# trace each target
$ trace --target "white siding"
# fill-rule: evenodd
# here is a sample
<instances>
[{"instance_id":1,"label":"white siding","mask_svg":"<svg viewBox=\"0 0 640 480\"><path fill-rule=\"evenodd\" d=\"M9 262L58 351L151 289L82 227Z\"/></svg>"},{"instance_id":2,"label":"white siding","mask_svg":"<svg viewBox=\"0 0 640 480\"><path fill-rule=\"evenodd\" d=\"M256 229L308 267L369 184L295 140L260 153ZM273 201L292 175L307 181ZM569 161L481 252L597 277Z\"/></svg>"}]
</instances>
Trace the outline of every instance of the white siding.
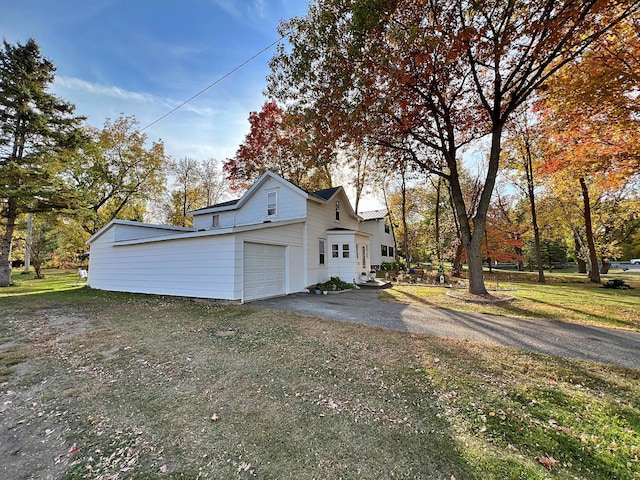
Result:
<instances>
[{"instance_id":1,"label":"white siding","mask_svg":"<svg viewBox=\"0 0 640 480\"><path fill-rule=\"evenodd\" d=\"M367 253L365 260L365 268L362 267L362 248L364 245L368 251L368 237L352 231L336 231L327 233L328 243L328 248L329 276L332 277L336 276L347 282L360 282L361 273L368 274L370 267L369 254ZM338 245L338 258L333 257L333 252L332 245ZM348 244L349 257L344 259L344 246Z\"/></svg>"},{"instance_id":2,"label":"white siding","mask_svg":"<svg viewBox=\"0 0 640 480\"><path fill-rule=\"evenodd\" d=\"M304 224L301 222L289 225L277 226L244 232L185 237L161 241L152 241L130 245L122 245L115 241L116 225L110 227L91 244L88 285L103 290L234 300L243 300L243 254L245 242L262 243L285 247L285 260L286 272L285 293L300 292L306 287L303 268L303 240Z\"/></svg>"},{"instance_id":3,"label":"white siding","mask_svg":"<svg viewBox=\"0 0 640 480\"><path fill-rule=\"evenodd\" d=\"M250 197L235 214L235 226L258 224L268 221L283 221L302 218L306 215L305 199L301 194L287 185L269 177ZM274 216L267 216L267 191L277 191L277 214Z\"/></svg>"},{"instance_id":4,"label":"white siding","mask_svg":"<svg viewBox=\"0 0 640 480\"><path fill-rule=\"evenodd\" d=\"M381 252L381 245L392 246L395 254L395 242L390 228L390 233L386 233L384 229L385 221L389 221L388 217L385 219L368 220L360 223L359 230L373 235L370 239L370 245L371 253L370 257L371 261L371 265L380 266L382 262L389 262L394 261L395 255L393 256L382 257Z\"/></svg>"},{"instance_id":5,"label":"white siding","mask_svg":"<svg viewBox=\"0 0 640 480\"><path fill-rule=\"evenodd\" d=\"M233 281L235 260L238 255L232 235L207 236L128 245L114 244L114 229L110 229L94 242L91 246L88 284L93 288L116 291L236 300L240 300L240 293Z\"/></svg>"},{"instance_id":6,"label":"white siding","mask_svg":"<svg viewBox=\"0 0 640 480\"><path fill-rule=\"evenodd\" d=\"M331 245L328 240L327 231L338 228L352 230L358 230L358 220L350 215L347 204L349 200L342 190L324 205L311 200L307 201L307 246L306 250L307 272L307 286L327 281L332 276L336 276L337 272L330 274L329 263L331 259ZM325 265L319 265L319 243L321 239L325 240ZM354 266L345 270L344 276L338 275L344 280L349 282L353 281ZM340 221L335 221L336 200L340 200ZM355 248L355 242L351 248ZM355 257L355 249L353 255Z\"/></svg>"}]
</instances>

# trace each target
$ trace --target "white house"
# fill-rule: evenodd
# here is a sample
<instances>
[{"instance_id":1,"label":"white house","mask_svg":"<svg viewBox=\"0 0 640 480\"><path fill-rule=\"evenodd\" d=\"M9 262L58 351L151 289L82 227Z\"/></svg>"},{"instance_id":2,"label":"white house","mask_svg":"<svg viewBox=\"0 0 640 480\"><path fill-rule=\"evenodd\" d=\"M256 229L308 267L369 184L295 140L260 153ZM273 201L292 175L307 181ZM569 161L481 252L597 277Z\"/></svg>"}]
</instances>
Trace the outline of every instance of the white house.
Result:
<instances>
[{"instance_id":1,"label":"white house","mask_svg":"<svg viewBox=\"0 0 640 480\"><path fill-rule=\"evenodd\" d=\"M396 254L396 245L388 209L382 209L373 211L361 212L359 215L362 220L360 226L360 231L371 234L370 242L371 256L371 267L376 270L380 268L381 264L385 262L394 262Z\"/></svg>"},{"instance_id":2,"label":"white house","mask_svg":"<svg viewBox=\"0 0 640 480\"><path fill-rule=\"evenodd\" d=\"M267 171L241 198L190 212L193 216L194 228L183 228L117 220L110 222L89 239L90 257L88 285L96 289L245 301L298 292L336 276L347 282L362 281L371 268L370 234L359 229L360 219L354 211L342 187L338 187L310 193Z\"/></svg>"}]
</instances>

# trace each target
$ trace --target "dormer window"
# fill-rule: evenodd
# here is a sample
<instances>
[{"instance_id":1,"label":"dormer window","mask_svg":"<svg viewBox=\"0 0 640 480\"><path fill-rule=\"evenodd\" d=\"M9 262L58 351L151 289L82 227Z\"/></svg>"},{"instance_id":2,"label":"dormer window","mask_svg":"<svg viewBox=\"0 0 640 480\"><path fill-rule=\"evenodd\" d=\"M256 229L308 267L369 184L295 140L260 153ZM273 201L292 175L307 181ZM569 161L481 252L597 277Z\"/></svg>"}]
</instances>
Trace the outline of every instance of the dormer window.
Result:
<instances>
[{"instance_id":1,"label":"dormer window","mask_svg":"<svg viewBox=\"0 0 640 480\"><path fill-rule=\"evenodd\" d=\"M269 191L271 192L267 192L267 217L273 217L277 216L277 191Z\"/></svg>"},{"instance_id":2,"label":"dormer window","mask_svg":"<svg viewBox=\"0 0 640 480\"><path fill-rule=\"evenodd\" d=\"M220 227L219 220L219 215L213 215L212 218L212 228L218 228Z\"/></svg>"},{"instance_id":3,"label":"dormer window","mask_svg":"<svg viewBox=\"0 0 640 480\"><path fill-rule=\"evenodd\" d=\"M389 223L385 222L384 227L384 229L385 233L390 233L390 227Z\"/></svg>"},{"instance_id":4,"label":"dormer window","mask_svg":"<svg viewBox=\"0 0 640 480\"><path fill-rule=\"evenodd\" d=\"M335 206L335 219L336 221L340 221L340 201L336 201Z\"/></svg>"}]
</instances>

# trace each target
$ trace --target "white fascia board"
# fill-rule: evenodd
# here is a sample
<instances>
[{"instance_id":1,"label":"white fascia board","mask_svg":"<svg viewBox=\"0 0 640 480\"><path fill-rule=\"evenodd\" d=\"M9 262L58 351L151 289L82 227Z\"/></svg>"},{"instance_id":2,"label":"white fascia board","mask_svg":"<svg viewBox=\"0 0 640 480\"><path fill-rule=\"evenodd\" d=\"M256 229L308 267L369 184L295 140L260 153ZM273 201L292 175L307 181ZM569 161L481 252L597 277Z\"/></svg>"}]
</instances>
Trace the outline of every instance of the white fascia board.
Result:
<instances>
[{"instance_id":1,"label":"white fascia board","mask_svg":"<svg viewBox=\"0 0 640 480\"><path fill-rule=\"evenodd\" d=\"M295 191L306 199L309 195L304 191L286 180L270 171L267 170L247 191L240 199L235 206L236 208L240 208L243 204L247 202L251 196L255 193L266 180L270 178Z\"/></svg>"},{"instance_id":2,"label":"white fascia board","mask_svg":"<svg viewBox=\"0 0 640 480\"><path fill-rule=\"evenodd\" d=\"M195 231L193 228L173 226L169 225L153 224L144 223L142 222L114 219L107 224L90 237L85 243L89 245L92 243L105 232L115 225L123 225L144 228L149 228L165 230L170 230L184 232L191 232Z\"/></svg>"},{"instance_id":3,"label":"white fascia board","mask_svg":"<svg viewBox=\"0 0 640 480\"><path fill-rule=\"evenodd\" d=\"M304 223L307 219L296 219L284 221L256 224L234 227L216 229L199 231L192 231L187 233L157 237L129 240L118 241L113 243L113 246L118 246L131 245L169 241L179 239L196 238L209 236L228 235L243 232L290 225L300 223Z\"/></svg>"},{"instance_id":4,"label":"white fascia board","mask_svg":"<svg viewBox=\"0 0 640 480\"><path fill-rule=\"evenodd\" d=\"M204 209L200 209L193 211L186 212L186 215L190 215L193 216L211 213L223 212L232 210L236 209L239 201L235 204L221 207L213 207Z\"/></svg>"}]
</instances>

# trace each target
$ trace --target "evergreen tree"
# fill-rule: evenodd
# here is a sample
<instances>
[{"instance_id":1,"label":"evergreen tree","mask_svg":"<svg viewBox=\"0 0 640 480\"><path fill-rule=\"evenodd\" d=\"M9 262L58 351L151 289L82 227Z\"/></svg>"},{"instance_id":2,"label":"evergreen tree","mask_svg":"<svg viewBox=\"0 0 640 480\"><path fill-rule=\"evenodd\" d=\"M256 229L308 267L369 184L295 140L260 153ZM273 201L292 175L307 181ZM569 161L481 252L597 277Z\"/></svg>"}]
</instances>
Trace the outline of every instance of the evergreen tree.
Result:
<instances>
[{"instance_id":1,"label":"evergreen tree","mask_svg":"<svg viewBox=\"0 0 640 480\"><path fill-rule=\"evenodd\" d=\"M40 212L64 208L71 206L71 190L66 187L61 174L69 156L65 154L81 140L78 128L82 118L74 115L74 106L46 91L54 79L55 67L48 59L44 58L38 45L32 38L24 44L12 45L5 41L0 52L0 223L2 227L0 245L0 286L8 286L11 281L10 252L17 216L26 211Z\"/></svg>"}]
</instances>

